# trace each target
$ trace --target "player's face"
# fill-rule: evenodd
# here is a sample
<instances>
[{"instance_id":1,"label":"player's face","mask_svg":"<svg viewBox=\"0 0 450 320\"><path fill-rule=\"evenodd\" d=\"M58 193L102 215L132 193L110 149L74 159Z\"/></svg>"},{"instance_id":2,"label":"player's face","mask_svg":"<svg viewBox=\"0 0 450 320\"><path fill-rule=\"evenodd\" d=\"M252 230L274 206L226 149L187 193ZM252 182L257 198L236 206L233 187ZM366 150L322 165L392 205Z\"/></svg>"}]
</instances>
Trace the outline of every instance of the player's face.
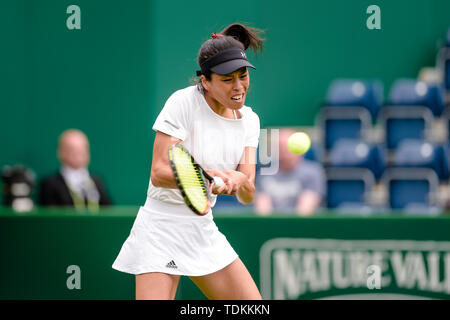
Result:
<instances>
[{"instance_id":1,"label":"player's face","mask_svg":"<svg viewBox=\"0 0 450 320\"><path fill-rule=\"evenodd\" d=\"M222 106L231 109L240 109L244 104L249 85L249 74L247 68L244 67L230 74L224 75L220 75L213 73L211 76L211 81L208 81L208 94Z\"/></svg>"}]
</instances>

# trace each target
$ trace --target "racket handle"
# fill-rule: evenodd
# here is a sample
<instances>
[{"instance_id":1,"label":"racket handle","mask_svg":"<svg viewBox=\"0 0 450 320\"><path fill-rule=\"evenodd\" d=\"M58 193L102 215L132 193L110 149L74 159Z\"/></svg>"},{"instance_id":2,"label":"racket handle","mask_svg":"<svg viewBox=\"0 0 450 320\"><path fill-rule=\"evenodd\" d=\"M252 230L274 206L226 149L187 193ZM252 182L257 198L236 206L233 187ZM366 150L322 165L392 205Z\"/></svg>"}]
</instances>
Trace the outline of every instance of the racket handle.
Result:
<instances>
[{"instance_id":1,"label":"racket handle","mask_svg":"<svg viewBox=\"0 0 450 320\"><path fill-rule=\"evenodd\" d=\"M220 186L224 185L224 183L223 179L217 176L216 175L213 179L213 182L216 187L222 187Z\"/></svg>"}]
</instances>

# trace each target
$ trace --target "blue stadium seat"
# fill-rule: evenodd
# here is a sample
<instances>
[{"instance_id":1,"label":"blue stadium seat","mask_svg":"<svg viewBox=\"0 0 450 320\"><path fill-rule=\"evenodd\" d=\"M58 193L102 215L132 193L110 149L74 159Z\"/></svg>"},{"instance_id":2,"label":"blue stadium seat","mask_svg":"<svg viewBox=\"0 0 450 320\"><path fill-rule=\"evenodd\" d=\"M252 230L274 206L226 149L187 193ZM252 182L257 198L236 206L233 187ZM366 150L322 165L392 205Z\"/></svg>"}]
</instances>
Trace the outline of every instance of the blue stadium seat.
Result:
<instances>
[{"instance_id":1,"label":"blue stadium seat","mask_svg":"<svg viewBox=\"0 0 450 320\"><path fill-rule=\"evenodd\" d=\"M351 106L356 107L362 107L369 111L372 119L376 119L377 116L380 109L383 104L383 86L381 82L376 80L341 79L337 79L331 83L328 89L324 105L326 107L338 107L342 106L347 107Z\"/></svg>"},{"instance_id":2,"label":"blue stadium seat","mask_svg":"<svg viewBox=\"0 0 450 320\"><path fill-rule=\"evenodd\" d=\"M213 208L214 213L221 213L232 214L238 212L238 213L251 212L253 213L253 208L251 204L247 206L240 203L239 202L235 196L219 195L218 195L216 203L214 207Z\"/></svg>"},{"instance_id":3,"label":"blue stadium seat","mask_svg":"<svg viewBox=\"0 0 450 320\"><path fill-rule=\"evenodd\" d=\"M441 181L449 178L449 172L447 156L443 146L436 146L428 142L420 140L414 140L406 139L401 142L396 150L395 150L392 163L394 167L427 168L432 169L437 175Z\"/></svg>"},{"instance_id":4,"label":"blue stadium seat","mask_svg":"<svg viewBox=\"0 0 450 320\"><path fill-rule=\"evenodd\" d=\"M409 79L405 78L396 80L392 86L389 97L388 105L395 106L423 106L429 108L434 116L440 117L445 109L444 96L444 89L442 85L425 83L425 82L414 79Z\"/></svg>"},{"instance_id":5,"label":"blue stadium seat","mask_svg":"<svg viewBox=\"0 0 450 320\"><path fill-rule=\"evenodd\" d=\"M319 145L315 144L312 144L308 151L305 153L304 158L307 160L318 162L321 162L323 158L322 153L322 149Z\"/></svg>"},{"instance_id":6,"label":"blue stadium seat","mask_svg":"<svg viewBox=\"0 0 450 320\"><path fill-rule=\"evenodd\" d=\"M338 140L329 154L328 165L331 167L352 167L369 169L374 175L377 180L382 176L385 166L384 159L386 158L384 154L385 150L380 146L372 145L359 140L351 139L342 139Z\"/></svg>"},{"instance_id":7,"label":"blue stadium seat","mask_svg":"<svg viewBox=\"0 0 450 320\"><path fill-rule=\"evenodd\" d=\"M358 168L327 168L326 172L327 182L327 207L331 209L336 209L344 207L357 206L363 207L367 206L369 197L375 185L375 179L370 170Z\"/></svg>"},{"instance_id":8,"label":"blue stadium seat","mask_svg":"<svg viewBox=\"0 0 450 320\"><path fill-rule=\"evenodd\" d=\"M323 139L322 146L327 151L333 148L336 142L341 139L351 139L366 140L368 133L371 128L371 118L369 112L365 109L361 108L343 107L338 108L328 107L320 109L319 118L320 124L323 134Z\"/></svg>"},{"instance_id":9,"label":"blue stadium seat","mask_svg":"<svg viewBox=\"0 0 450 320\"><path fill-rule=\"evenodd\" d=\"M439 183L437 175L433 170L426 168L391 168L387 170L382 179L383 183L388 190L389 204L390 208L396 210L402 210L406 212L419 211L425 212L430 209L439 207L436 196Z\"/></svg>"},{"instance_id":10,"label":"blue stadium seat","mask_svg":"<svg viewBox=\"0 0 450 320\"><path fill-rule=\"evenodd\" d=\"M398 144L403 140L406 139L427 140L427 132L429 132L432 126L434 120L433 115L429 109L425 107L387 106L382 109L380 115L380 124L383 129L385 136L385 145L389 150L397 148Z\"/></svg>"}]
</instances>

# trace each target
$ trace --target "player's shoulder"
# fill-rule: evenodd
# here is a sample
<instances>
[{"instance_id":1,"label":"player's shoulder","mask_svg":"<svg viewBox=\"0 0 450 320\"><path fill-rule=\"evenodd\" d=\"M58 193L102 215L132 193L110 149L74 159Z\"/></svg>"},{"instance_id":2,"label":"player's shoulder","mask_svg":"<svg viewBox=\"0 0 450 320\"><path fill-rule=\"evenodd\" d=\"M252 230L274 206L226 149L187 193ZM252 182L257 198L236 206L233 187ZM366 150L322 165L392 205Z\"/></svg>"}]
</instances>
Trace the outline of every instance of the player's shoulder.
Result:
<instances>
[{"instance_id":1,"label":"player's shoulder","mask_svg":"<svg viewBox=\"0 0 450 320\"><path fill-rule=\"evenodd\" d=\"M194 107L199 104L198 103L200 98L199 96L200 92L198 90L196 86L190 86L185 88L179 89L172 93L168 99L166 103L166 104L173 105L177 105L178 107L182 107L190 109Z\"/></svg>"},{"instance_id":2,"label":"player's shoulder","mask_svg":"<svg viewBox=\"0 0 450 320\"><path fill-rule=\"evenodd\" d=\"M190 86L180 89L177 90L170 95L169 100L172 99L187 99L195 97L197 89L196 86Z\"/></svg>"},{"instance_id":3,"label":"player's shoulder","mask_svg":"<svg viewBox=\"0 0 450 320\"><path fill-rule=\"evenodd\" d=\"M240 110L240 111L243 115L243 116L248 118L249 119L253 121L258 121L259 123L259 117L256 112L253 111L251 107L247 106L244 105Z\"/></svg>"},{"instance_id":4,"label":"player's shoulder","mask_svg":"<svg viewBox=\"0 0 450 320\"><path fill-rule=\"evenodd\" d=\"M195 91L197 90L195 86L192 86L181 89L179 89L172 93L166 101L164 107L166 110L173 112L186 114L195 109L198 101L198 98Z\"/></svg>"}]
</instances>

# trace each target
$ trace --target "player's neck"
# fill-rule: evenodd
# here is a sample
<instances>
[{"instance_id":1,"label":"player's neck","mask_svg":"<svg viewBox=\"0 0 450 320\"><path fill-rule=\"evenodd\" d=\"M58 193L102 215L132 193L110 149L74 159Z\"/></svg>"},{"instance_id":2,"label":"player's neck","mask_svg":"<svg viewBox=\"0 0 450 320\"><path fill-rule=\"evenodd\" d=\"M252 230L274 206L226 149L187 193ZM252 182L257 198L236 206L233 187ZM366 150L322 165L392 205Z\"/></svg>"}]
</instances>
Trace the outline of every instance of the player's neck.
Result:
<instances>
[{"instance_id":1,"label":"player's neck","mask_svg":"<svg viewBox=\"0 0 450 320\"><path fill-rule=\"evenodd\" d=\"M235 115L233 112L233 110L226 107L221 104L216 100L208 95L209 94L204 94L205 99L209 107L217 114L225 118L234 119L235 119ZM240 118L239 115L238 118Z\"/></svg>"}]
</instances>

